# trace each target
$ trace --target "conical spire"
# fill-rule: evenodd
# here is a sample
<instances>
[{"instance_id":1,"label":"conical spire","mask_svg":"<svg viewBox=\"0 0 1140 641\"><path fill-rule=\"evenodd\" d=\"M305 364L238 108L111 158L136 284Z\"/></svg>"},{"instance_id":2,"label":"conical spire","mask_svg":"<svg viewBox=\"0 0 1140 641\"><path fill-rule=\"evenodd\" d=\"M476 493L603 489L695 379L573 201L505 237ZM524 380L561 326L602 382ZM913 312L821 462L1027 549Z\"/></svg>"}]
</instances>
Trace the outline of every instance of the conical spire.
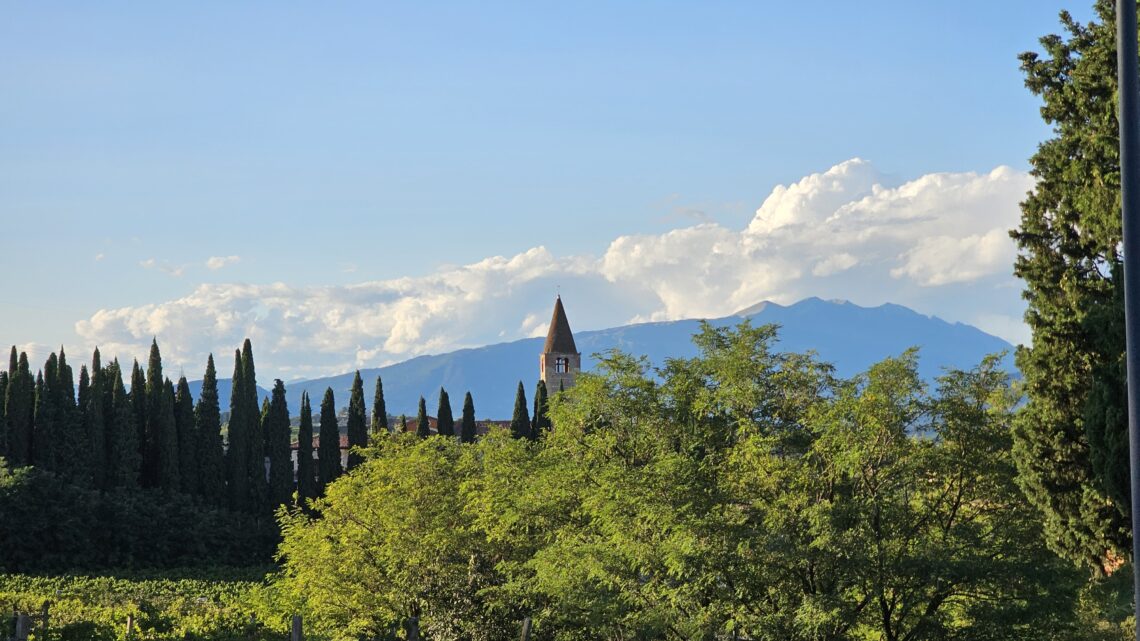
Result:
<instances>
[{"instance_id":1,"label":"conical spire","mask_svg":"<svg viewBox=\"0 0 1140 641\"><path fill-rule=\"evenodd\" d=\"M558 295L554 308L551 322L544 347L544 353L578 354L574 340L560 297Z\"/></svg>"}]
</instances>

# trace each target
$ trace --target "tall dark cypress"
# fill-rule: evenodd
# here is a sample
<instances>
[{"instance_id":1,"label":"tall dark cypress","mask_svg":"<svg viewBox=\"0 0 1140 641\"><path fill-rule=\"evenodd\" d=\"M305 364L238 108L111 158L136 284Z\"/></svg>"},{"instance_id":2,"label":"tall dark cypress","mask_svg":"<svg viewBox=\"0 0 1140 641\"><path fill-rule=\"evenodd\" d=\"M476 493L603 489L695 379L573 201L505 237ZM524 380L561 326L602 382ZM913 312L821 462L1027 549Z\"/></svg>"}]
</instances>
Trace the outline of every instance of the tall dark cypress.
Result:
<instances>
[{"instance_id":1,"label":"tall dark cypress","mask_svg":"<svg viewBox=\"0 0 1140 641\"><path fill-rule=\"evenodd\" d=\"M465 395L462 413L460 431L460 441L464 443L471 443L475 441L476 433L475 411L473 405L473 400L469 391Z\"/></svg>"},{"instance_id":2,"label":"tall dark cypress","mask_svg":"<svg viewBox=\"0 0 1140 641\"><path fill-rule=\"evenodd\" d=\"M161 413L152 426L155 442L156 468L155 486L170 491L177 491L181 490L180 469L180 456L178 450L178 436L176 428L174 386L168 377L163 380L161 404L155 406L156 411Z\"/></svg>"},{"instance_id":3,"label":"tall dark cypress","mask_svg":"<svg viewBox=\"0 0 1140 641\"><path fill-rule=\"evenodd\" d=\"M180 486L183 493L196 496L199 492L200 469L197 455L199 439L197 432L193 401L188 382L185 376L180 376L174 398L174 415L177 438Z\"/></svg>"},{"instance_id":4,"label":"tall dark cypress","mask_svg":"<svg viewBox=\"0 0 1140 641\"><path fill-rule=\"evenodd\" d=\"M549 408L548 391L545 381L540 379L537 384L534 399L534 406L532 424L532 439L540 438L550 430L551 426L549 415Z\"/></svg>"},{"instance_id":5,"label":"tall dark cypress","mask_svg":"<svg viewBox=\"0 0 1140 641\"><path fill-rule=\"evenodd\" d=\"M320 408L319 445L318 457L319 461L319 490L322 494L329 484L336 480L342 472L339 427L335 407L335 401L332 387L326 389Z\"/></svg>"},{"instance_id":6,"label":"tall dark cypress","mask_svg":"<svg viewBox=\"0 0 1140 641\"><path fill-rule=\"evenodd\" d=\"M265 427L268 443L270 503L273 507L292 504L294 471L290 448L291 440L290 420L286 397L286 390L284 384L280 379L276 379L274 385Z\"/></svg>"},{"instance_id":7,"label":"tall dark cypress","mask_svg":"<svg viewBox=\"0 0 1140 641\"><path fill-rule=\"evenodd\" d=\"M387 436L390 431L381 377L377 376L371 417L371 431L374 436Z\"/></svg>"},{"instance_id":8,"label":"tall dark cypress","mask_svg":"<svg viewBox=\"0 0 1140 641\"><path fill-rule=\"evenodd\" d=\"M8 371L0 371L0 458L7 458L8 450L7 427L5 402L9 376Z\"/></svg>"},{"instance_id":9,"label":"tall dark cypress","mask_svg":"<svg viewBox=\"0 0 1140 641\"><path fill-rule=\"evenodd\" d=\"M246 453L246 467L250 493L249 504L255 512L268 505L269 499L269 489L266 462L265 439L261 425L257 387L251 342L247 337L243 344L241 356L243 381L242 391L247 409L245 416L248 441Z\"/></svg>"},{"instance_id":10,"label":"tall dark cypress","mask_svg":"<svg viewBox=\"0 0 1140 641\"><path fill-rule=\"evenodd\" d=\"M134 441L138 450L139 473L138 482L141 487L144 482L144 472L146 449L146 433L147 411L146 380L142 369L136 359L132 366L130 389L130 404L133 412L136 435Z\"/></svg>"},{"instance_id":11,"label":"tall dark cypress","mask_svg":"<svg viewBox=\"0 0 1140 641\"><path fill-rule=\"evenodd\" d=\"M37 372L34 426L32 442L32 461L35 466L56 472L59 455L58 404L58 356L53 352L46 361L43 370Z\"/></svg>"},{"instance_id":12,"label":"tall dark cypress","mask_svg":"<svg viewBox=\"0 0 1140 641\"><path fill-rule=\"evenodd\" d=\"M146 372L146 420L143 438L143 487L158 487L160 474L160 449L164 444L165 432L173 427L166 424L166 419L173 416L171 409L166 407L165 383L160 352L156 339L152 339Z\"/></svg>"},{"instance_id":13,"label":"tall dark cypress","mask_svg":"<svg viewBox=\"0 0 1140 641\"><path fill-rule=\"evenodd\" d=\"M196 434L198 438L197 455L199 468L198 483L199 494L208 505L223 506L227 504L226 488L225 457L221 433L221 425L216 372L214 358L209 354L198 403L195 409Z\"/></svg>"},{"instance_id":14,"label":"tall dark cypress","mask_svg":"<svg viewBox=\"0 0 1140 641\"><path fill-rule=\"evenodd\" d=\"M426 404L425 400L422 396L419 398L416 428L416 433L419 438L426 438L431 435L430 426L426 410Z\"/></svg>"},{"instance_id":15,"label":"tall dark cypress","mask_svg":"<svg viewBox=\"0 0 1140 641\"><path fill-rule=\"evenodd\" d=\"M90 377L86 365L81 365L76 400L75 414L77 426L76 430L78 438L68 439L77 441L75 445L82 459L76 458L71 463L77 468L82 467L79 471L86 485L93 487L98 487L94 480L93 459L86 407L91 398Z\"/></svg>"},{"instance_id":16,"label":"tall dark cypress","mask_svg":"<svg viewBox=\"0 0 1140 641\"><path fill-rule=\"evenodd\" d=\"M250 491L247 467L249 436L247 432L247 409L244 400L244 378L242 366L241 351L235 349L235 363L233 376L231 380L230 413L227 431L226 467L227 471L227 490L230 509L244 511L250 508L249 501Z\"/></svg>"},{"instance_id":17,"label":"tall dark cypress","mask_svg":"<svg viewBox=\"0 0 1140 641\"><path fill-rule=\"evenodd\" d=\"M516 438L530 438L532 432L523 383L519 381L516 394L516 398L510 428L512 436Z\"/></svg>"},{"instance_id":18,"label":"tall dark cypress","mask_svg":"<svg viewBox=\"0 0 1140 641\"><path fill-rule=\"evenodd\" d=\"M58 381L55 389L57 413L57 433L56 468L63 477L74 484L86 487L91 487L90 453L80 411L76 401L75 380L72 369L67 362L64 349L61 345L57 370Z\"/></svg>"},{"instance_id":19,"label":"tall dark cypress","mask_svg":"<svg viewBox=\"0 0 1140 641\"><path fill-rule=\"evenodd\" d=\"M399 418L400 433L407 433L409 430L407 419L407 415L401 414Z\"/></svg>"},{"instance_id":20,"label":"tall dark cypress","mask_svg":"<svg viewBox=\"0 0 1140 641\"><path fill-rule=\"evenodd\" d=\"M350 448L367 447L368 433L365 421L365 406L362 380L358 369L351 384L347 421L347 434L349 450L347 461L347 469L352 470L363 462L363 457L354 451Z\"/></svg>"},{"instance_id":21,"label":"tall dark cypress","mask_svg":"<svg viewBox=\"0 0 1140 641\"><path fill-rule=\"evenodd\" d=\"M297 477L296 483L297 487L298 504L302 506L317 496L316 472L314 468L313 449L313 433L312 412L307 392L303 392L301 400L296 469Z\"/></svg>"},{"instance_id":22,"label":"tall dark cypress","mask_svg":"<svg viewBox=\"0 0 1140 641\"><path fill-rule=\"evenodd\" d=\"M450 437L454 437L455 433L453 413L451 408L449 396L445 389L441 387L438 404L437 415L437 433L442 436Z\"/></svg>"},{"instance_id":23,"label":"tall dark cypress","mask_svg":"<svg viewBox=\"0 0 1140 641\"><path fill-rule=\"evenodd\" d=\"M17 358L16 350L13 346L9 366L9 380L5 398L5 419L7 438L7 456L9 465L14 468L32 464L32 447L34 424L35 394L35 381L31 373L26 353L20 352Z\"/></svg>"},{"instance_id":24,"label":"tall dark cypress","mask_svg":"<svg viewBox=\"0 0 1140 641\"><path fill-rule=\"evenodd\" d=\"M106 371L106 380L111 389L105 411L105 421L107 425L108 454L107 459L108 465L107 480L109 487L135 488L139 486L141 462L138 443L138 431L135 424L136 412L132 404L132 399L125 389L120 364L115 359Z\"/></svg>"},{"instance_id":25,"label":"tall dark cypress","mask_svg":"<svg viewBox=\"0 0 1140 641\"><path fill-rule=\"evenodd\" d=\"M101 364L101 356L97 347L93 354L89 389L85 399L80 402L83 419L82 423L87 445L92 484L96 488L105 490L108 486L107 472L108 468L107 458L108 450L105 401L105 372ZM80 396L81 400L84 395L81 390ZM84 373L81 369L81 382Z\"/></svg>"}]
</instances>

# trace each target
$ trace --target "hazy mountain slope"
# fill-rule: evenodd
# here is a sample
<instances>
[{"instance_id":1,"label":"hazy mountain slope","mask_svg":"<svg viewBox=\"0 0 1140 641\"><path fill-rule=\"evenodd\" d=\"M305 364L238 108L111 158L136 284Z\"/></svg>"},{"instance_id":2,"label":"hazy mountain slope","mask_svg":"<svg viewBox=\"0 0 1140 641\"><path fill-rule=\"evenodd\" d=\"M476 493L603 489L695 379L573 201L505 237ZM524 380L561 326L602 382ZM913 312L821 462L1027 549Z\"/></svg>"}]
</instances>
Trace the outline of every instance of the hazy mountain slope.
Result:
<instances>
[{"instance_id":1,"label":"hazy mountain slope","mask_svg":"<svg viewBox=\"0 0 1140 641\"><path fill-rule=\"evenodd\" d=\"M835 364L840 376L852 376L885 357L899 354L913 345L921 348L920 372L931 381L945 367L971 367L988 353L1007 351L1006 366L1012 372L1012 345L969 325L945 322L894 304L868 308L841 301L824 301L813 297L787 307L765 302L729 317L709 321L716 325L734 325L747 316L754 324L775 323L781 326L779 348L786 351L816 350L822 358ZM472 391L478 418L509 418L518 381L522 380L530 400L538 375L538 356L544 339L535 338L430 356L424 356L383 368L362 370L366 400L370 406L377 372L383 377L389 413L414 415L419 395L426 396L429 412L434 416L440 385L448 389L456 416L460 412L464 391ZM690 357L697 353L689 338L700 328L698 319L642 324L575 333L576 344L583 355L583 369L590 369L595 361L590 355L615 347L634 354L645 354L656 365L668 357ZM332 387L339 407L346 406L353 373L287 384L290 410L297 410L301 391L308 390L315 411L326 387ZM573 309L567 311L573 325Z\"/></svg>"}]
</instances>

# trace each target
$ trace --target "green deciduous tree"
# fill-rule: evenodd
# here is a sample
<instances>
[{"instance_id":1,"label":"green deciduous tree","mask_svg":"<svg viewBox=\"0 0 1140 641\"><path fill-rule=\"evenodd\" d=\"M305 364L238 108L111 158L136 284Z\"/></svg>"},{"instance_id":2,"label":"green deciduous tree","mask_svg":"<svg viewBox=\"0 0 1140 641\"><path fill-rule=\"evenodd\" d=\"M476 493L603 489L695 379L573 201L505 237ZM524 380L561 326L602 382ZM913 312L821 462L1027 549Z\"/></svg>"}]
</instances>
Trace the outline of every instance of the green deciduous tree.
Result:
<instances>
[{"instance_id":1,"label":"green deciduous tree","mask_svg":"<svg viewBox=\"0 0 1140 641\"><path fill-rule=\"evenodd\" d=\"M476 426L475 412L471 395L468 391L465 395L462 411L460 430L460 441L464 443L473 443L475 440L477 427Z\"/></svg>"},{"instance_id":2,"label":"green deciduous tree","mask_svg":"<svg viewBox=\"0 0 1140 641\"><path fill-rule=\"evenodd\" d=\"M333 391L330 386L325 393L320 407L318 468L319 490L322 494L331 483L341 476L342 471L339 426L336 411Z\"/></svg>"},{"instance_id":3,"label":"green deciduous tree","mask_svg":"<svg viewBox=\"0 0 1140 641\"><path fill-rule=\"evenodd\" d=\"M516 393L515 403L510 426L510 433L516 438L533 438L533 432L528 411L523 383L519 381Z\"/></svg>"},{"instance_id":4,"label":"green deciduous tree","mask_svg":"<svg viewBox=\"0 0 1140 641\"><path fill-rule=\"evenodd\" d=\"M1044 101L1040 113L1055 135L1041 144L1031 160L1035 186L1022 205L1021 224L1012 234L1020 249L1014 273L1025 282L1026 319L1033 333L1032 344L1019 348L1016 361L1024 379L1028 400L1016 424L1014 449L1020 482L1030 501L1043 513L1046 538L1057 553L1102 573L1110 572L1130 551L1128 476L1123 354L1124 350L1117 106L1115 28L1112 2L1100 0L1095 5L1100 20L1083 26L1063 12L1061 19L1067 35L1042 37L1043 54L1028 52L1019 57L1029 90Z\"/></svg>"},{"instance_id":5,"label":"green deciduous tree","mask_svg":"<svg viewBox=\"0 0 1140 641\"><path fill-rule=\"evenodd\" d=\"M453 437L455 434L453 415L449 397L445 389L441 387L438 404L437 415L437 433L442 436Z\"/></svg>"},{"instance_id":6,"label":"green deciduous tree","mask_svg":"<svg viewBox=\"0 0 1140 641\"><path fill-rule=\"evenodd\" d=\"M347 459L347 469L352 470L363 462L363 457L352 449L366 447L368 443L368 430L365 420L366 414L362 379L357 369L351 385L346 428L348 441L349 451Z\"/></svg>"}]
</instances>

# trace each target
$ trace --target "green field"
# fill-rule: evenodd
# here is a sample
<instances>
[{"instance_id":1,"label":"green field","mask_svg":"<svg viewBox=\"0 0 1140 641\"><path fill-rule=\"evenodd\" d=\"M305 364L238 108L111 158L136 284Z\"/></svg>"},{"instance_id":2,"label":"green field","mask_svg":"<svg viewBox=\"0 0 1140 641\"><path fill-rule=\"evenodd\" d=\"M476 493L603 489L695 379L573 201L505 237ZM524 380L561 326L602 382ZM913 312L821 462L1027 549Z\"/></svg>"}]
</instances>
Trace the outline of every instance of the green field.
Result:
<instances>
[{"instance_id":1,"label":"green field","mask_svg":"<svg viewBox=\"0 0 1140 641\"><path fill-rule=\"evenodd\" d=\"M36 576L16 574L0 574L0 612L5 612L0 638L7 638L13 631L12 611L40 614L47 603L49 614L48 638L63 641L127 639L127 619L134 621L132 639L181 640L282 639L285 622L268 615L264 578L268 569L223 569L167 571L161 575L149 574ZM39 618L33 621L36 639L41 628Z\"/></svg>"}]
</instances>

